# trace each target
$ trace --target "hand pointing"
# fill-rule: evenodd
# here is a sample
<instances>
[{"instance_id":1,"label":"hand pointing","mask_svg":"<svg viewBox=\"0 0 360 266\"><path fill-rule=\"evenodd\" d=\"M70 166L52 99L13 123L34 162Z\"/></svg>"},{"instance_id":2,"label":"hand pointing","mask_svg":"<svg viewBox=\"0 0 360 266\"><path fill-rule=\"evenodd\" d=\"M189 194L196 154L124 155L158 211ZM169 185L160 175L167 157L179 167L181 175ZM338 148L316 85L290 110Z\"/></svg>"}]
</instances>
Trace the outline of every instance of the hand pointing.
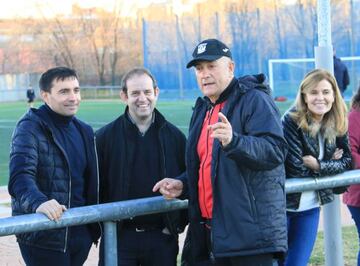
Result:
<instances>
[{"instance_id":1,"label":"hand pointing","mask_svg":"<svg viewBox=\"0 0 360 266\"><path fill-rule=\"evenodd\" d=\"M210 137L218 139L221 143L223 147L227 146L231 141L233 136L232 127L225 115L220 112L219 111L218 115L221 121L214 124L208 126L208 130L212 131Z\"/></svg>"}]
</instances>

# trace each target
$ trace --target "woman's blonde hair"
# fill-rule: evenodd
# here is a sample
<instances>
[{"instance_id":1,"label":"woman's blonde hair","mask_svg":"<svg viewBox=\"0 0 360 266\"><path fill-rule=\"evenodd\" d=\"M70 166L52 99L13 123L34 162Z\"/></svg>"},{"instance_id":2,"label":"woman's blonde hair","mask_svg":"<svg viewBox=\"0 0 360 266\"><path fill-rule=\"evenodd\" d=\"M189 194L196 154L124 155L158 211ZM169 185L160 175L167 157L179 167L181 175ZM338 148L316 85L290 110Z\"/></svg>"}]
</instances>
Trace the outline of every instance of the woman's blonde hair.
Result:
<instances>
[{"instance_id":1,"label":"woman's blonde hair","mask_svg":"<svg viewBox=\"0 0 360 266\"><path fill-rule=\"evenodd\" d=\"M334 76L327 71L322 69L316 69L306 74L306 75L302 81L299 88L294 105L296 107L290 113L291 117L296 121L299 127L304 131L309 133L314 138L320 130L324 137L329 143L334 142L337 136L341 136L346 134L348 129L347 118L346 114L347 110L346 105L343 99ZM305 99L305 94L317 86L322 80L328 81L332 86L334 97L334 101L330 111L325 114L320 124L316 123L313 118L311 113L308 109Z\"/></svg>"}]
</instances>

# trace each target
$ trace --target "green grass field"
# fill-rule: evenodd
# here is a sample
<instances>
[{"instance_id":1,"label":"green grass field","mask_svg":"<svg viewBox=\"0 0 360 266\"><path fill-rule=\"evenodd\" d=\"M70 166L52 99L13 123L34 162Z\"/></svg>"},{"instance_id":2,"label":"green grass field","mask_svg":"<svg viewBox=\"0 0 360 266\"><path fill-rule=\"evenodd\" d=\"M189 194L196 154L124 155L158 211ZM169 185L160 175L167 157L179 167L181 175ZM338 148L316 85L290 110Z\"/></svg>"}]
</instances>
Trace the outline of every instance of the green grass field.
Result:
<instances>
[{"instance_id":1,"label":"green grass field","mask_svg":"<svg viewBox=\"0 0 360 266\"><path fill-rule=\"evenodd\" d=\"M28 109L25 102L15 102L13 103L2 103L0 106L0 169L0 185L7 185L9 173L8 171L9 155L11 136L16 123ZM123 112L125 107L120 100L99 100L95 101L82 101L77 117L90 124L95 130L99 128L113 120ZM165 115L167 119L175 124L186 134L188 125L192 110L193 101L181 101L161 102L158 103L158 109ZM42 102L36 102L35 107L40 106Z\"/></svg>"},{"instance_id":2,"label":"green grass field","mask_svg":"<svg viewBox=\"0 0 360 266\"><path fill-rule=\"evenodd\" d=\"M4 103L0 104L0 176L0 185L6 185L8 180L8 173L9 151L12 132L18 120L27 110L27 105L23 102L16 102L12 103ZM77 117L89 123L95 130L115 119L119 114L123 113L125 107L120 100L88 100L82 102ZM187 135L188 126L195 100L187 100L185 101L159 101L157 107L164 115L168 120L176 125ZM289 105L289 103L279 103L279 107L283 112ZM41 102L37 102L35 107L41 106Z\"/></svg>"}]
</instances>

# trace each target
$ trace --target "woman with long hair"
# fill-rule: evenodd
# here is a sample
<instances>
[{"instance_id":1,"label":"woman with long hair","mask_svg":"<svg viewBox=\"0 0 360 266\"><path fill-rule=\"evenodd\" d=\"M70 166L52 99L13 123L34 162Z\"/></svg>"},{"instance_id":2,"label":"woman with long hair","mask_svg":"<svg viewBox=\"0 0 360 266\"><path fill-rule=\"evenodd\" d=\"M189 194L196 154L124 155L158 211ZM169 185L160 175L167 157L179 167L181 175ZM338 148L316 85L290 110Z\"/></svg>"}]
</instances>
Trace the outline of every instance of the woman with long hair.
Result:
<instances>
[{"instance_id":1,"label":"woman with long hair","mask_svg":"<svg viewBox=\"0 0 360 266\"><path fill-rule=\"evenodd\" d=\"M289 146L289 150L285 164L287 178L298 178L311 177L315 178L337 174L345 171L351 168L351 153L348 145L346 107L334 77L327 70L316 69L306 75L300 85L294 105L283 117L284 134ZM319 220L320 206L330 202L334 200L333 189L323 189L315 191L307 191L300 193L287 194L288 245L289 247L285 265L307 266L316 238Z\"/></svg>"},{"instance_id":2,"label":"woman with long hair","mask_svg":"<svg viewBox=\"0 0 360 266\"><path fill-rule=\"evenodd\" d=\"M351 104L351 109L348 116L349 124L349 138L354 169L360 169L360 87L359 87L356 94L352 99ZM349 186L348 191L344 193L343 197L343 201L347 206L349 210L356 225L360 242L360 184L357 184ZM357 265L360 266L360 251L358 253Z\"/></svg>"}]
</instances>

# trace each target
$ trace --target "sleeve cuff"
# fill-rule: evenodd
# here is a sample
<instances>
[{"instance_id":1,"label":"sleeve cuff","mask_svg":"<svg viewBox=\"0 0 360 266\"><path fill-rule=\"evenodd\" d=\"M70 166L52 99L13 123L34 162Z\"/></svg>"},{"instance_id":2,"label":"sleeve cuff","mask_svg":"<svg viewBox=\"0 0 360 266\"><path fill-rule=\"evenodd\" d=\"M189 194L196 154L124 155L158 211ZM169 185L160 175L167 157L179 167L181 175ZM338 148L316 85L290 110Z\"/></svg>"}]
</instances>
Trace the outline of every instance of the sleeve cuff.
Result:
<instances>
[{"instance_id":1,"label":"sleeve cuff","mask_svg":"<svg viewBox=\"0 0 360 266\"><path fill-rule=\"evenodd\" d=\"M224 147L222 145L222 149L226 152L233 148L237 142L239 138L239 137L238 133L234 132L233 133L232 139L231 141L228 145Z\"/></svg>"}]
</instances>

